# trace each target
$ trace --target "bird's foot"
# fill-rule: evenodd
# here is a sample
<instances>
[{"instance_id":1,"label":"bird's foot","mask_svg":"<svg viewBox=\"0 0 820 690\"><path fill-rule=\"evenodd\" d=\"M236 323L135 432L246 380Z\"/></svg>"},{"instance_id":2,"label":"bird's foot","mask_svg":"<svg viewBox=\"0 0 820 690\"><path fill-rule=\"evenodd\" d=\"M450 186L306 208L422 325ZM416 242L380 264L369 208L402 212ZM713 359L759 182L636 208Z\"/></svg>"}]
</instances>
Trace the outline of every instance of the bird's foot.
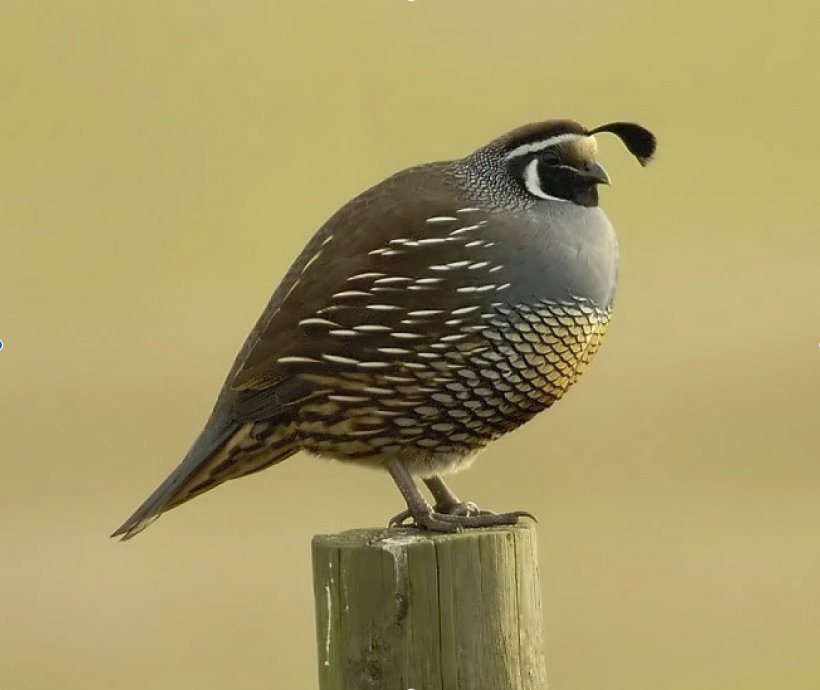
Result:
<instances>
[{"instance_id":1,"label":"bird's foot","mask_svg":"<svg viewBox=\"0 0 820 690\"><path fill-rule=\"evenodd\" d=\"M443 502L436 503L433 508L434 512L451 516L468 516L472 517L482 515L493 515L491 511L481 509L477 504L471 501L462 501Z\"/></svg>"},{"instance_id":2,"label":"bird's foot","mask_svg":"<svg viewBox=\"0 0 820 690\"><path fill-rule=\"evenodd\" d=\"M389 523L390 527L412 526L421 529L440 532L456 532L465 529L517 524L522 517L527 517L537 522L536 518L531 513L524 511L515 511L497 514L490 511L479 509L473 502L460 502L455 504L437 505L433 509L428 506L427 510L414 512L408 509L393 517Z\"/></svg>"},{"instance_id":3,"label":"bird's foot","mask_svg":"<svg viewBox=\"0 0 820 690\"><path fill-rule=\"evenodd\" d=\"M445 519L450 516L437 513L431 508L427 510L413 515L409 509L401 512L390 519L388 526L392 528L395 527L413 527L430 531L450 533L459 531L460 527L456 524L449 522Z\"/></svg>"}]
</instances>

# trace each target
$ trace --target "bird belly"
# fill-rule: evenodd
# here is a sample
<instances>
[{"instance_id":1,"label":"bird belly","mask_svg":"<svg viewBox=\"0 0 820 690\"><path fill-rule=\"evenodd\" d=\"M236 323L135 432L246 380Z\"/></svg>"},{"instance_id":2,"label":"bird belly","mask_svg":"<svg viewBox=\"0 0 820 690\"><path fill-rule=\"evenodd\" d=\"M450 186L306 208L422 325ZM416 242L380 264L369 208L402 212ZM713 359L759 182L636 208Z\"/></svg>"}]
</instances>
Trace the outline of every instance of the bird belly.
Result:
<instances>
[{"instance_id":1,"label":"bird belly","mask_svg":"<svg viewBox=\"0 0 820 690\"><path fill-rule=\"evenodd\" d=\"M610 314L579 298L565 302L534 300L528 304L496 304L480 331L474 331L472 340L421 366L408 358L384 371L337 371L306 376L317 387L311 399L300 404L295 425L300 447L312 454L379 467L392 458L401 458L412 473L423 476L453 472L466 467L479 450L498 437L518 427L561 398L581 374L600 345Z\"/></svg>"},{"instance_id":2,"label":"bird belly","mask_svg":"<svg viewBox=\"0 0 820 690\"><path fill-rule=\"evenodd\" d=\"M506 342L503 352L509 357L516 374L511 375L516 382L520 379L519 388L532 398L543 401L547 407L562 397L581 375L598 349L606 331L609 319L609 311L599 310L586 301L560 302L541 300L529 305L519 305L510 308L510 314L517 314L507 323L512 325L502 337Z\"/></svg>"}]
</instances>

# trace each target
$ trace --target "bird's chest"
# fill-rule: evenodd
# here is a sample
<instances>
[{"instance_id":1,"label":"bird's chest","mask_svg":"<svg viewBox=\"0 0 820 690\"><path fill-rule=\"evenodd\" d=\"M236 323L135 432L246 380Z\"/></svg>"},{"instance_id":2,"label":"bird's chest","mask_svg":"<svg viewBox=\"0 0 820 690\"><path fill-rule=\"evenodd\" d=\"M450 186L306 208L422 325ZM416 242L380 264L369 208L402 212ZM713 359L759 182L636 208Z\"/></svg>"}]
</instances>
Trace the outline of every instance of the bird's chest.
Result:
<instances>
[{"instance_id":1,"label":"bird's chest","mask_svg":"<svg viewBox=\"0 0 820 690\"><path fill-rule=\"evenodd\" d=\"M522 229L519 233L506 233L498 242L498 250L506 270L501 271L511 283L510 294L505 296L508 302L528 304L544 299L545 305L571 303L577 300L585 301L601 310L608 310L611 306L617 285L618 265L618 249L615 233L606 215L599 208L583 208L570 204L558 203L530 211L520 221ZM544 312L545 323L551 322L552 316ZM532 306L542 309L537 303Z\"/></svg>"}]
</instances>

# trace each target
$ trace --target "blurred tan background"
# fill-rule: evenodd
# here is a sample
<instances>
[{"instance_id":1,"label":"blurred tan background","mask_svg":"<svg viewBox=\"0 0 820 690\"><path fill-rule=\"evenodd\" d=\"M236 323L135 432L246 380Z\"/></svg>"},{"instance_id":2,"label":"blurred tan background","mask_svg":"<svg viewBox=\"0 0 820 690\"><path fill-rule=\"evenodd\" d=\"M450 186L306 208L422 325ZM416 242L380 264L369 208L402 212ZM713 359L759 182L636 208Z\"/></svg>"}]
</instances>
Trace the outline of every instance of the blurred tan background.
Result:
<instances>
[{"instance_id":1,"label":"blurred tan background","mask_svg":"<svg viewBox=\"0 0 820 690\"><path fill-rule=\"evenodd\" d=\"M387 476L298 456L272 471L225 486L172 513L127 545L106 538L178 462L198 431L238 347L297 251L325 218L355 193L409 164L463 155L513 126L553 116L571 116L591 126L613 119L634 119L655 129L661 142L656 165L642 171L614 138L601 137L602 156L616 183L601 200L620 232L623 283L611 335L589 373L561 405L493 447L453 484L461 494L494 508L527 508L538 515L552 690L817 689L820 684L820 238L818 227L819 14L816 4L633 0L592 3L455 0L37 2L7 0L0 5L0 340L0 686L1 690L316 688L308 540L314 533L381 524L402 505Z\"/></svg>"}]
</instances>

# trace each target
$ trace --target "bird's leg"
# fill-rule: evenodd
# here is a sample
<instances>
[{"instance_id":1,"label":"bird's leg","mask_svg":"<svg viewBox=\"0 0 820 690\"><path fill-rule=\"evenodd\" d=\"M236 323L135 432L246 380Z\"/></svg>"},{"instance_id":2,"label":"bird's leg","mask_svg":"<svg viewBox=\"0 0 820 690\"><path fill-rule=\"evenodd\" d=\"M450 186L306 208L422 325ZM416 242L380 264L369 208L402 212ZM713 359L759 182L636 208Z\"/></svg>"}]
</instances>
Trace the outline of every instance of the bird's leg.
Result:
<instances>
[{"instance_id":1,"label":"bird's leg","mask_svg":"<svg viewBox=\"0 0 820 690\"><path fill-rule=\"evenodd\" d=\"M460 501L439 477L435 476L429 479L424 480L437 502L434 510L423 497L414 482L412 476L400 460L391 459L386 466L406 501L408 508L390 520L390 526L400 526L410 517L418 528L432 531L451 532L464 528L469 528L517 524L521 516L533 517L530 513L520 511L498 514L480 510L473 504Z\"/></svg>"},{"instance_id":2,"label":"bird's leg","mask_svg":"<svg viewBox=\"0 0 820 690\"><path fill-rule=\"evenodd\" d=\"M391 459L387 464L388 470L407 503L407 510L393 517L389 522L389 526L401 526L407 518L412 518L416 526L433 531L450 532L458 531L458 525L436 519L433 509L422 496L410 473L401 461L397 459Z\"/></svg>"},{"instance_id":3,"label":"bird's leg","mask_svg":"<svg viewBox=\"0 0 820 690\"><path fill-rule=\"evenodd\" d=\"M441 477L437 475L423 479L423 480L433 496L436 502L434 508L435 512L452 515L470 515L489 514L489 511L483 511L474 502L463 501L458 498L447 485Z\"/></svg>"}]
</instances>

